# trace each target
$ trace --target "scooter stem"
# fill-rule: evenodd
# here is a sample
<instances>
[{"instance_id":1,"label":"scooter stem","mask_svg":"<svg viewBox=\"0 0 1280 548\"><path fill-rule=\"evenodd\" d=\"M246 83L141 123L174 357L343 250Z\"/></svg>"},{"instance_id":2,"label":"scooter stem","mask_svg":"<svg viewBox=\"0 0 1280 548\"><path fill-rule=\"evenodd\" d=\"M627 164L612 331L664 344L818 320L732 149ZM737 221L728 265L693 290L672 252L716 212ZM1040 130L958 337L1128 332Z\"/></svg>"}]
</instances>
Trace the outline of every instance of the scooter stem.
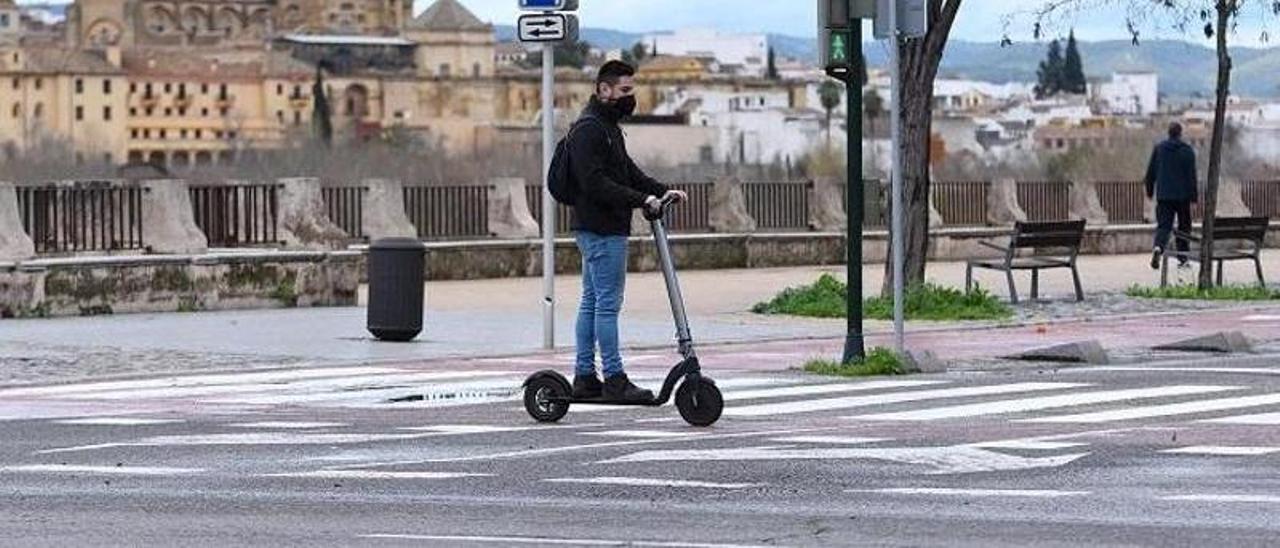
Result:
<instances>
[{"instance_id":1,"label":"scooter stem","mask_svg":"<svg viewBox=\"0 0 1280 548\"><path fill-rule=\"evenodd\" d=\"M673 315L678 343L681 356L687 359L696 357L682 294L677 277L668 239L668 235L662 216L650 219L651 227L655 240L660 265L664 278Z\"/></svg>"}]
</instances>

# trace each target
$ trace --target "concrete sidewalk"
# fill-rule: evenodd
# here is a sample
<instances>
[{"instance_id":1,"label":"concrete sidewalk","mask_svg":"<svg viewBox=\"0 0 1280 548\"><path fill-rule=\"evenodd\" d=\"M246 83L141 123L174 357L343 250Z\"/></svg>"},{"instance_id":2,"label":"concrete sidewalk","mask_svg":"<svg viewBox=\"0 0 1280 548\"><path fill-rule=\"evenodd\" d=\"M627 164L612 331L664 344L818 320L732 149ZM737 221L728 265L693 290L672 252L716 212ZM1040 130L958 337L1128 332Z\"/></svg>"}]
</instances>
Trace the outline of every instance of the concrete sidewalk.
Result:
<instances>
[{"instance_id":1,"label":"concrete sidewalk","mask_svg":"<svg viewBox=\"0 0 1280 548\"><path fill-rule=\"evenodd\" d=\"M537 353L542 349L541 280L529 278L431 283L427 287L426 330L414 344L376 343L365 330L364 308L298 309L133 315L37 320L0 320L0 383L124 374L379 361L413 361ZM682 272L681 276L695 337L701 343L742 343L794 339L842 339L845 321L755 315L748 309L789 286L810 283L825 272L843 278L843 266L801 268ZM1147 268L1147 256L1081 257L1080 269L1089 301L1082 306L1070 302L1070 275L1064 271L1047 273L1041 277L1042 294L1056 301L1018 306L1018 324L1210 309L1255 309L1270 303L1209 303L1142 301L1116 296L1132 283L1156 285L1159 275ZM673 340L673 328L661 274L649 273L630 275L622 325L624 346L663 347ZM577 277L558 278L557 345L562 349L572 347L572 324L577 302ZM951 286L963 285L963 263L938 263L930 265L930 281ZM994 341L962 337L950 339L966 345L965 356L998 355L1006 350ZM988 324L939 324L912 322L908 331L919 333L975 328ZM864 271L865 293L874 295L881 283L882 265L870 265ZM1251 269L1241 265L1229 269L1228 282L1248 283ZM1001 275L979 277L995 294L1004 295ZM1267 253L1266 270L1280 277L1280 254ZM890 327L884 322L866 322L868 334L886 334ZM1194 327L1195 316L1182 318ZM1267 329L1254 334L1267 338ZM1265 310L1252 315L1275 315ZM947 353L943 344L934 350Z\"/></svg>"}]
</instances>

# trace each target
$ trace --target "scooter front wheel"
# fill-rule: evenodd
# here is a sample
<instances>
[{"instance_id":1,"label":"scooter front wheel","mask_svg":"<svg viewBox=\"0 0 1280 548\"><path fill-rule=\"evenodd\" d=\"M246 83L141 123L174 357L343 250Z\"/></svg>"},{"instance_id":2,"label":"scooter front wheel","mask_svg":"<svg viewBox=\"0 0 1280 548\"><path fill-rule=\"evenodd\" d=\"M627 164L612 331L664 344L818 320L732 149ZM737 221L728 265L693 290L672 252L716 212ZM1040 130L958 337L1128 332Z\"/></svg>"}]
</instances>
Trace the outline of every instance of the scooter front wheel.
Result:
<instances>
[{"instance_id":1,"label":"scooter front wheel","mask_svg":"<svg viewBox=\"0 0 1280 548\"><path fill-rule=\"evenodd\" d=\"M525 386L524 397L525 407L530 416L540 422L556 422L565 416L569 408L568 398L572 395L566 391L564 384L555 379L547 377L532 378Z\"/></svg>"},{"instance_id":2,"label":"scooter front wheel","mask_svg":"<svg viewBox=\"0 0 1280 548\"><path fill-rule=\"evenodd\" d=\"M720 417L723 410L723 401L721 393L713 381L709 378L703 377L696 384L696 390L689 381L682 382L675 396L675 404L683 419L690 424L695 426L704 427L714 424Z\"/></svg>"}]
</instances>

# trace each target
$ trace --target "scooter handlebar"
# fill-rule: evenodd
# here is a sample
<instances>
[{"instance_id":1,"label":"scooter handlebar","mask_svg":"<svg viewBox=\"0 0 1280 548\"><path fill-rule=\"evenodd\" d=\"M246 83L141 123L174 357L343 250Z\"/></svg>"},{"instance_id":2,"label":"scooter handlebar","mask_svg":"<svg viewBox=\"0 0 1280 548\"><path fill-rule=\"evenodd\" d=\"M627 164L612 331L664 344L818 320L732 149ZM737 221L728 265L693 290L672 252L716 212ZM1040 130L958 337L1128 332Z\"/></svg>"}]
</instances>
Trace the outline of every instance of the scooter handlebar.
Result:
<instances>
[{"instance_id":1,"label":"scooter handlebar","mask_svg":"<svg viewBox=\"0 0 1280 548\"><path fill-rule=\"evenodd\" d=\"M681 201L679 194L668 194L660 198L658 208L654 210L647 207L643 208L643 214L645 219L649 221L654 221L663 218L667 210L673 205Z\"/></svg>"}]
</instances>

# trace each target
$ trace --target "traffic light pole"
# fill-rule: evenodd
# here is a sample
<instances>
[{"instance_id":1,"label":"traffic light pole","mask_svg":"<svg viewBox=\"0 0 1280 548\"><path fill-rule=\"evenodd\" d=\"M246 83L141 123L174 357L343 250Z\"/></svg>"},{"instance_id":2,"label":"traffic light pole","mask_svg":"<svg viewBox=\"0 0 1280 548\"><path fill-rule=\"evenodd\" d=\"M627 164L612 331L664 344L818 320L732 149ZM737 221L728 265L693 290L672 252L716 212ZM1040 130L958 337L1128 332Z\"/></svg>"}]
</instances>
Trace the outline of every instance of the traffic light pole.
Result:
<instances>
[{"instance_id":1,"label":"traffic light pole","mask_svg":"<svg viewBox=\"0 0 1280 548\"><path fill-rule=\"evenodd\" d=\"M862 113L863 103L861 75L865 74L864 59L862 51L862 19L852 18L850 22L850 30L853 67L845 79L847 98L847 166L846 199L847 232L846 245L847 289L846 293L847 331L842 360L844 364L862 361L865 357L865 343L863 329L863 248L864 202Z\"/></svg>"}]
</instances>

